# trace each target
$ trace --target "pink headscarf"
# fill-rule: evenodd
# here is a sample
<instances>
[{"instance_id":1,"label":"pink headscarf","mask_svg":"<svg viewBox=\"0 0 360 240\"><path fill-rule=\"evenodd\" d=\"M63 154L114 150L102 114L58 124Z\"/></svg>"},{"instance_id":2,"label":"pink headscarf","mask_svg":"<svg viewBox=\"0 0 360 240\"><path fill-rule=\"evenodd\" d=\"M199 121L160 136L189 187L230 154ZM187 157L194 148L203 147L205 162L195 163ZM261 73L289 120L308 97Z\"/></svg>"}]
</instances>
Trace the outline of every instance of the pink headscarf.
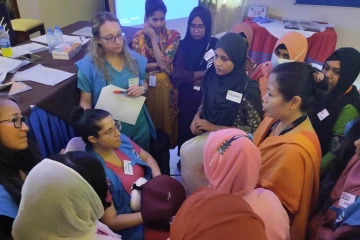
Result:
<instances>
[{"instance_id":1,"label":"pink headscarf","mask_svg":"<svg viewBox=\"0 0 360 240\"><path fill-rule=\"evenodd\" d=\"M242 198L249 203L255 213L261 217L265 224L266 235L268 240L285 240L290 239L289 231L290 227L289 218L278 197L271 191L261 188L254 189L258 183L261 164L261 155L260 151L244 131L237 129L227 129L210 133L204 148L204 168L205 174L209 182L209 187L217 190L222 193L231 193Z\"/></svg>"},{"instance_id":2,"label":"pink headscarf","mask_svg":"<svg viewBox=\"0 0 360 240\"><path fill-rule=\"evenodd\" d=\"M242 197L252 192L256 186L258 182L261 164L261 155L259 150L249 138L246 132L236 129L227 129L211 133L206 142L204 149L204 168L205 174L209 182L210 187L218 190L224 193L232 193L238 196ZM229 143L229 147L226 148L226 142L236 136L239 138ZM223 148L225 150L222 154L219 152L219 148Z\"/></svg>"}]
</instances>

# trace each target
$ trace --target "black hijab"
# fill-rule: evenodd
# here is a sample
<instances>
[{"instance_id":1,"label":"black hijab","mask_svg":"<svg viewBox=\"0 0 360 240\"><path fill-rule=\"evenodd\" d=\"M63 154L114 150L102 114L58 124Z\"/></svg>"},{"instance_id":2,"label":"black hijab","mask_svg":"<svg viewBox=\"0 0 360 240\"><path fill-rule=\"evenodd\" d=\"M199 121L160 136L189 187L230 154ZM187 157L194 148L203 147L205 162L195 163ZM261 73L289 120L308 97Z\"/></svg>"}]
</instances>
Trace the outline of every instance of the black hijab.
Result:
<instances>
[{"instance_id":1,"label":"black hijab","mask_svg":"<svg viewBox=\"0 0 360 240\"><path fill-rule=\"evenodd\" d=\"M243 98L245 97L253 106L262 117L262 108L260 91L256 81L251 81L246 72L247 44L243 38L239 34L231 33L227 33L217 43L216 48L222 48L228 56L230 60L234 65L234 69L229 73L223 76L217 75L213 64L210 68L209 68L205 76L204 85L204 100L202 113L202 117L207 120L216 125L227 126L233 126L237 115L242 104L235 103L226 99L228 90L243 94Z\"/></svg>"},{"instance_id":2,"label":"black hijab","mask_svg":"<svg viewBox=\"0 0 360 240\"><path fill-rule=\"evenodd\" d=\"M208 9L200 6L194 8L190 14L188 21L187 33L184 39L180 43L179 48L184 52L186 61L185 62L185 68L190 71L200 71L205 69L206 65L206 60L202 61L206 52L206 51L210 49L212 23L210 11ZM205 26L205 36L201 39L195 39L191 36L190 27L193 21L196 17L200 18Z\"/></svg>"},{"instance_id":3,"label":"black hijab","mask_svg":"<svg viewBox=\"0 0 360 240\"><path fill-rule=\"evenodd\" d=\"M329 151L329 139L331 139L332 131L342 109L349 104L354 106L360 113L360 97L355 85L348 93L347 91L353 84L357 78L360 72L360 52L353 48L340 48L331 55L326 61L332 61L336 60L340 61L340 76L337 84L335 87L327 96L317 99L316 104L310 112L310 118L313 126L319 138L321 145L323 156ZM322 121L318 118L317 114L325 109L329 112L329 116Z\"/></svg>"}]
</instances>

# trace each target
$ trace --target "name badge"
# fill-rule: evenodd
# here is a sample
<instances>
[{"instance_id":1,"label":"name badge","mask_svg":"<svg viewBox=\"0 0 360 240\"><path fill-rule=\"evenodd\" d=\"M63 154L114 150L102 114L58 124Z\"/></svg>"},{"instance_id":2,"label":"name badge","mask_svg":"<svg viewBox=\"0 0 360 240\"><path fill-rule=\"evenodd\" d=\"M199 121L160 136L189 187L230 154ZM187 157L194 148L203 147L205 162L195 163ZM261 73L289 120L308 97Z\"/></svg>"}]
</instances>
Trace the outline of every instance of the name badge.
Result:
<instances>
[{"instance_id":1,"label":"name badge","mask_svg":"<svg viewBox=\"0 0 360 240\"><path fill-rule=\"evenodd\" d=\"M149 86L152 87L156 87L156 76L154 75L150 75L149 82Z\"/></svg>"},{"instance_id":2,"label":"name badge","mask_svg":"<svg viewBox=\"0 0 360 240\"><path fill-rule=\"evenodd\" d=\"M199 86L194 86L193 89L199 91L201 90L201 87Z\"/></svg>"},{"instance_id":3,"label":"name badge","mask_svg":"<svg viewBox=\"0 0 360 240\"><path fill-rule=\"evenodd\" d=\"M343 192L340 199L339 204L340 207L346 208L348 207L355 202L356 198L356 196L352 194L345 192Z\"/></svg>"},{"instance_id":4,"label":"name badge","mask_svg":"<svg viewBox=\"0 0 360 240\"><path fill-rule=\"evenodd\" d=\"M139 77L135 77L137 78L130 78L129 81L129 87L134 86L138 86L139 84Z\"/></svg>"},{"instance_id":5,"label":"name badge","mask_svg":"<svg viewBox=\"0 0 360 240\"><path fill-rule=\"evenodd\" d=\"M322 121L330 115L328 111L326 110L328 109L325 109L323 110L317 114L318 117L320 121Z\"/></svg>"},{"instance_id":6,"label":"name badge","mask_svg":"<svg viewBox=\"0 0 360 240\"><path fill-rule=\"evenodd\" d=\"M240 104L242 100L243 94L239 93L229 90L228 90L226 98L227 100L232 101L236 103L239 103Z\"/></svg>"},{"instance_id":7,"label":"name badge","mask_svg":"<svg viewBox=\"0 0 360 240\"><path fill-rule=\"evenodd\" d=\"M209 51L205 53L204 58L206 61L207 61L214 57L215 55L215 53L213 49L210 49Z\"/></svg>"},{"instance_id":8,"label":"name badge","mask_svg":"<svg viewBox=\"0 0 360 240\"><path fill-rule=\"evenodd\" d=\"M127 175L134 175L133 170L133 166L131 165L131 161L125 160L123 161L124 169L124 173Z\"/></svg>"}]
</instances>

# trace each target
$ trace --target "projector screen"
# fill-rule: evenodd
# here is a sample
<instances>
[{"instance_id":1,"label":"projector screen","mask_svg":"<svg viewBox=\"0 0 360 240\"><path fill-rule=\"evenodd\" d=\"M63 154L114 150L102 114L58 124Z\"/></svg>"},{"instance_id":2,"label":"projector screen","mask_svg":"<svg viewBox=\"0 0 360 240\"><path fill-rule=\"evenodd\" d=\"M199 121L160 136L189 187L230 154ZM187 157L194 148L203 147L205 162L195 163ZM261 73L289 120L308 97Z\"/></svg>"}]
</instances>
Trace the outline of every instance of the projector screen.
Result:
<instances>
[{"instance_id":1,"label":"projector screen","mask_svg":"<svg viewBox=\"0 0 360 240\"><path fill-rule=\"evenodd\" d=\"M182 38L186 35L187 23L188 17L193 8L198 5L198 0L182 0L184 1L176 0L163 0L167 8L166 20L167 28L176 30L181 33ZM115 4L116 14L119 19L122 26L126 26L143 27L145 12L145 0L115 0Z\"/></svg>"}]
</instances>

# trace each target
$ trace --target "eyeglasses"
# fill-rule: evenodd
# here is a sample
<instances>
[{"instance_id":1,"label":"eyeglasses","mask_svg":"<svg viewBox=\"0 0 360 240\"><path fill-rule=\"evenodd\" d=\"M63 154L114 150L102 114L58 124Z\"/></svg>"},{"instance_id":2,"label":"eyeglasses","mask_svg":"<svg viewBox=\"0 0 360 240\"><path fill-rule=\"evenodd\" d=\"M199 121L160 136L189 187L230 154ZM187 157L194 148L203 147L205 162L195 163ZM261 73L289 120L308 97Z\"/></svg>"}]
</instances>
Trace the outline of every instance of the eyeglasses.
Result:
<instances>
[{"instance_id":1,"label":"eyeglasses","mask_svg":"<svg viewBox=\"0 0 360 240\"><path fill-rule=\"evenodd\" d=\"M118 39L120 40L118 41L123 41L123 39L125 35L125 33L121 33L116 36L105 37L105 38L100 36L100 38L105 40L109 43L115 43L117 38Z\"/></svg>"},{"instance_id":2,"label":"eyeglasses","mask_svg":"<svg viewBox=\"0 0 360 240\"><path fill-rule=\"evenodd\" d=\"M189 25L190 27L191 28L195 30L198 29L198 30L202 30L206 28L206 26L202 24L200 25L191 24Z\"/></svg>"},{"instance_id":3,"label":"eyeglasses","mask_svg":"<svg viewBox=\"0 0 360 240\"><path fill-rule=\"evenodd\" d=\"M11 122L13 122L15 128L21 128L23 123L24 122L28 119L25 117L13 117L15 118L0 121L0 123Z\"/></svg>"},{"instance_id":4,"label":"eyeglasses","mask_svg":"<svg viewBox=\"0 0 360 240\"><path fill-rule=\"evenodd\" d=\"M115 136L116 132L117 129L119 132L120 132L122 128L122 125L120 121L115 121L115 128L112 128L108 131L103 134L105 134L109 136Z\"/></svg>"}]
</instances>

